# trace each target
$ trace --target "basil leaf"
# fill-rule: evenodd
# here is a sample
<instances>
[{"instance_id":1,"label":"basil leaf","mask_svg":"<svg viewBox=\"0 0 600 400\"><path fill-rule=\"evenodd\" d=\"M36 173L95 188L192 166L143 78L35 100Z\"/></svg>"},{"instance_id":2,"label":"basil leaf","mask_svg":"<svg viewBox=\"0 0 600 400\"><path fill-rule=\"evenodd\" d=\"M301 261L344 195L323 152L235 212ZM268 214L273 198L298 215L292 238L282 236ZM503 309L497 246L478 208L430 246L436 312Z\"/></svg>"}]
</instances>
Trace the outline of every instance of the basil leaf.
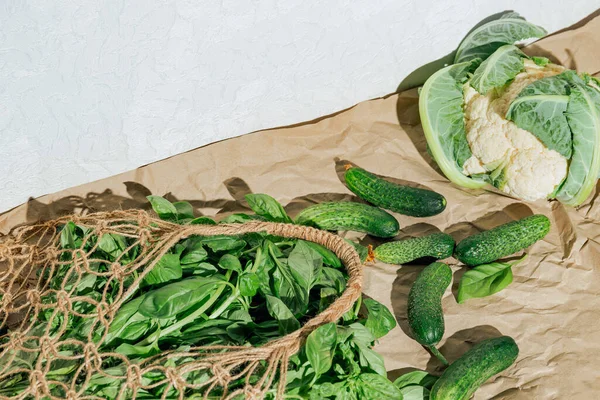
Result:
<instances>
[{"instance_id":1,"label":"basil leaf","mask_svg":"<svg viewBox=\"0 0 600 400\"><path fill-rule=\"evenodd\" d=\"M359 398L362 400L379 400L398 399L402 399L402 394L399 389L395 386L386 378L384 376L371 373L362 373L355 379L360 393Z\"/></svg>"},{"instance_id":2,"label":"basil leaf","mask_svg":"<svg viewBox=\"0 0 600 400\"><path fill-rule=\"evenodd\" d=\"M153 209L159 217L161 219L166 220L173 221L177 219L177 210L175 206L169 201L159 196L151 195L146 197L150 202Z\"/></svg>"},{"instance_id":3,"label":"basil leaf","mask_svg":"<svg viewBox=\"0 0 600 400\"><path fill-rule=\"evenodd\" d=\"M89 274L85 274L79 277L74 275L69 279L69 283L65 286L65 290L71 290L74 283L77 282L76 291L77 294L83 294L93 288L98 279L97 275ZM79 279L79 282L76 281ZM97 268L93 270L97 270Z\"/></svg>"},{"instance_id":4,"label":"basil leaf","mask_svg":"<svg viewBox=\"0 0 600 400\"><path fill-rule=\"evenodd\" d=\"M247 233L240 237L244 240L246 241L249 248L257 248L263 245L263 244L267 238L273 239L275 237L271 236L270 236L263 232L250 232L252 233Z\"/></svg>"},{"instance_id":5,"label":"basil leaf","mask_svg":"<svg viewBox=\"0 0 600 400\"><path fill-rule=\"evenodd\" d=\"M429 400L430 396L430 390L422 386L414 385L410 385L412 386L407 386L401 389L400 390L403 396L403 400Z\"/></svg>"},{"instance_id":6,"label":"basil leaf","mask_svg":"<svg viewBox=\"0 0 600 400\"><path fill-rule=\"evenodd\" d=\"M352 335L355 332L348 326L338 325L337 328L337 333L338 343L343 343L347 341Z\"/></svg>"},{"instance_id":7,"label":"basil leaf","mask_svg":"<svg viewBox=\"0 0 600 400\"><path fill-rule=\"evenodd\" d=\"M273 293L286 304L295 315L304 314L307 310L309 299L308 295L310 287L306 285L306 279L303 279L299 271L292 272L290 267L285 260L280 260L280 256L283 256L280 250L270 241L265 241L265 248L267 248L269 257L275 265L275 269L271 275L273 282ZM295 277L301 277L297 280Z\"/></svg>"},{"instance_id":8,"label":"basil leaf","mask_svg":"<svg viewBox=\"0 0 600 400\"><path fill-rule=\"evenodd\" d=\"M202 225L217 225L217 223L212 219L213 218L201 216L203 217L198 217L189 222L193 225L199 224Z\"/></svg>"},{"instance_id":9,"label":"basil leaf","mask_svg":"<svg viewBox=\"0 0 600 400\"><path fill-rule=\"evenodd\" d=\"M332 288L324 287L326 288L321 288L320 293L320 298L318 311L321 312L327 308L327 307L333 303L338 296L338 291Z\"/></svg>"},{"instance_id":10,"label":"basil leaf","mask_svg":"<svg viewBox=\"0 0 600 400\"><path fill-rule=\"evenodd\" d=\"M241 213L237 213L229 216L220 221L220 223L243 223L247 222L252 221L255 219L250 216L246 214Z\"/></svg>"},{"instance_id":11,"label":"basil leaf","mask_svg":"<svg viewBox=\"0 0 600 400\"><path fill-rule=\"evenodd\" d=\"M236 310L230 310L224 313L223 316L231 320L249 322L249 323L253 322L251 317L247 310L242 309L238 309Z\"/></svg>"},{"instance_id":12,"label":"basil leaf","mask_svg":"<svg viewBox=\"0 0 600 400\"><path fill-rule=\"evenodd\" d=\"M331 368L335 346L337 340L336 329L336 325L333 323L329 323L321 326L309 334L306 341L305 350L307 358L314 370L317 377L325 373Z\"/></svg>"},{"instance_id":13,"label":"basil leaf","mask_svg":"<svg viewBox=\"0 0 600 400\"><path fill-rule=\"evenodd\" d=\"M105 253L110 261L114 261L127 249L128 245L125 238L123 236L114 234L103 234L98 241L98 249Z\"/></svg>"},{"instance_id":14,"label":"basil leaf","mask_svg":"<svg viewBox=\"0 0 600 400\"><path fill-rule=\"evenodd\" d=\"M299 240L290 253L288 258L288 262L291 272L294 277L308 292L313 285L322 267L323 261L321 255L314 250L304 240Z\"/></svg>"},{"instance_id":15,"label":"basil leaf","mask_svg":"<svg viewBox=\"0 0 600 400\"><path fill-rule=\"evenodd\" d=\"M367 346L361 343L355 342L355 344L359 351L359 362L361 366L365 368L369 368L378 374L382 376L386 376L387 374L383 358L380 354L371 349Z\"/></svg>"},{"instance_id":16,"label":"basil leaf","mask_svg":"<svg viewBox=\"0 0 600 400\"><path fill-rule=\"evenodd\" d=\"M195 219L194 218L193 206L188 202L183 201L179 201L179 202L172 203L176 210L177 220L191 219Z\"/></svg>"},{"instance_id":17,"label":"basil leaf","mask_svg":"<svg viewBox=\"0 0 600 400\"><path fill-rule=\"evenodd\" d=\"M294 368L288 368L287 374L286 395L294 394L298 394L300 390L311 387L311 390L311 391L319 388L316 386L310 387L313 381L314 375L314 371L310 363L306 362L306 363L298 367Z\"/></svg>"},{"instance_id":18,"label":"basil leaf","mask_svg":"<svg viewBox=\"0 0 600 400\"><path fill-rule=\"evenodd\" d=\"M266 295L266 301L267 309L270 315L278 321L280 334L283 335L290 333L299 329L300 328L300 324L294 316L290 310L279 298L272 296Z\"/></svg>"},{"instance_id":19,"label":"basil leaf","mask_svg":"<svg viewBox=\"0 0 600 400\"><path fill-rule=\"evenodd\" d=\"M458 303L462 303L470 298L480 298L488 296L498 292L508 286L513 281L513 276L511 267L525 259L525 256L519 260L508 263L504 263L496 262L477 266L465 272L459 283L457 298Z\"/></svg>"},{"instance_id":20,"label":"basil leaf","mask_svg":"<svg viewBox=\"0 0 600 400\"><path fill-rule=\"evenodd\" d=\"M309 399L314 398L320 399L332 397L338 398L338 394L347 388L344 387L346 383L344 382L330 383L332 382L324 382L323 384L311 386L311 390Z\"/></svg>"},{"instance_id":21,"label":"basil leaf","mask_svg":"<svg viewBox=\"0 0 600 400\"><path fill-rule=\"evenodd\" d=\"M231 254L227 253L222 256L219 261L218 264L221 268L228 270L232 270L237 272L241 272L242 271L242 267L239 258Z\"/></svg>"},{"instance_id":22,"label":"basil leaf","mask_svg":"<svg viewBox=\"0 0 600 400\"><path fill-rule=\"evenodd\" d=\"M149 273L145 276L143 281L147 285L154 285L164 283L173 280L182 278L182 270L178 254L165 254L155 265Z\"/></svg>"},{"instance_id":23,"label":"basil leaf","mask_svg":"<svg viewBox=\"0 0 600 400\"><path fill-rule=\"evenodd\" d=\"M132 352L131 355L138 355L144 357L151 355L157 354L157 351L160 351L158 347L158 339L160 338L160 334L161 330L158 328L151 333L146 339L149 344L146 346L142 346L136 345L130 347ZM117 353L119 350L117 347ZM121 345L121 347L125 345Z\"/></svg>"},{"instance_id":24,"label":"basil leaf","mask_svg":"<svg viewBox=\"0 0 600 400\"><path fill-rule=\"evenodd\" d=\"M293 278L292 274L288 265L281 262L277 262L275 271L272 274L274 285L274 294L279 298L284 301L294 314L304 314L308 305L308 292L307 288L301 286L299 282Z\"/></svg>"},{"instance_id":25,"label":"basil leaf","mask_svg":"<svg viewBox=\"0 0 600 400\"><path fill-rule=\"evenodd\" d=\"M238 250L246 246L246 242L245 241L233 236L219 235L214 236L208 236L201 239L201 242L215 252L222 251L231 251Z\"/></svg>"},{"instance_id":26,"label":"basil leaf","mask_svg":"<svg viewBox=\"0 0 600 400\"><path fill-rule=\"evenodd\" d=\"M60 356L52 361L49 360L50 365L49 370L47 373L47 378L54 379L60 379L66 375L74 371L80 364L73 358L67 359L63 359L59 357L73 357L74 355L72 351L59 351L57 355ZM30 366L29 368L35 368Z\"/></svg>"},{"instance_id":27,"label":"basil leaf","mask_svg":"<svg viewBox=\"0 0 600 400\"><path fill-rule=\"evenodd\" d=\"M239 288L241 296L254 296L257 292L257 291L260 286L258 275L254 273L247 273L247 272L240 275L239 280Z\"/></svg>"},{"instance_id":28,"label":"basil leaf","mask_svg":"<svg viewBox=\"0 0 600 400\"><path fill-rule=\"evenodd\" d=\"M312 242L308 241L303 241L306 245L322 256L323 264L328 265L335 268L341 268L342 266L341 260L336 256L334 252L323 246L317 243Z\"/></svg>"},{"instance_id":29,"label":"basil leaf","mask_svg":"<svg viewBox=\"0 0 600 400\"><path fill-rule=\"evenodd\" d=\"M205 338L227 334L226 328L231 325L232 321L228 319L210 319L205 321L204 321L193 324L183 330L183 337L189 339L199 340Z\"/></svg>"},{"instance_id":30,"label":"basil leaf","mask_svg":"<svg viewBox=\"0 0 600 400\"><path fill-rule=\"evenodd\" d=\"M180 243L176 244L172 250L173 253L179 255L181 258L182 253L183 253L187 246L185 245L184 245L187 241L187 240L182 243Z\"/></svg>"},{"instance_id":31,"label":"basil leaf","mask_svg":"<svg viewBox=\"0 0 600 400\"><path fill-rule=\"evenodd\" d=\"M92 375L89 381L89 385L93 386L94 385L105 385L110 384L115 382L114 376L123 376L126 372L126 365L120 363L118 366L106 368L103 370L105 374L98 374L96 373Z\"/></svg>"},{"instance_id":32,"label":"basil leaf","mask_svg":"<svg viewBox=\"0 0 600 400\"><path fill-rule=\"evenodd\" d=\"M110 344L115 339L118 337L123 337L121 334L126 328L128 326L147 319L146 317L138 313L138 309L144 298L144 296L140 296L122 305L116 313L110 325L106 336L104 340L104 345Z\"/></svg>"},{"instance_id":33,"label":"basil leaf","mask_svg":"<svg viewBox=\"0 0 600 400\"><path fill-rule=\"evenodd\" d=\"M395 386L401 389L405 387L413 385L417 385L422 386L430 390L439 378L428 373L426 371L416 370L402 375L393 382Z\"/></svg>"},{"instance_id":34,"label":"basil leaf","mask_svg":"<svg viewBox=\"0 0 600 400\"><path fill-rule=\"evenodd\" d=\"M368 311L367 319L365 324L366 328L370 330L377 339L385 335L396 326L396 320L387 307L372 299L365 299L363 303L366 307Z\"/></svg>"},{"instance_id":35,"label":"basil leaf","mask_svg":"<svg viewBox=\"0 0 600 400\"><path fill-rule=\"evenodd\" d=\"M130 323L119 333L119 338L128 341L134 341L139 339L149 331L153 326L152 320L142 316L138 313L135 315L144 318L136 322L132 322L130 319Z\"/></svg>"},{"instance_id":36,"label":"basil leaf","mask_svg":"<svg viewBox=\"0 0 600 400\"><path fill-rule=\"evenodd\" d=\"M181 264L187 266L191 264L197 264L205 260L208 256L207 252L201 247L190 251L188 250L181 258Z\"/></svg>"},{"instance_id":37,"label":"basil leaf","mask_svg":"<svg viewBox=\"0 0 600 400\"><path fill-rule=\"evenodd\" d=\"M363 344L361 345L369 346L377 339L373 336L372 332L363 325L359 323L352 323L347 327L352 335L351 338L352 341L358 344Z\"/></svg>"},{"instance_id":38,"label":"basil leaf","mask_svg":"<svg viewBox=\"0 0 600 400\"><path fill-rule=\"evenodd\" d=\"M292 221L283 208L280 203L270 196L265 194L248 194L244 196L250 207L256 214L265 218L266 220L276 222L292 223Z\"/></svg>"},{"instance_id":39,"label":"basil leaf","mask_svg":"<svg viewBox=\"0 0 600 400\"><path fill-rule=\"evenodd\" d=\"M237 321L239 322L232 322L228 327L227 325L226 331L229 337L234 340L237 344L241 345L251 336L253 332L253 328L252 324L246 324L248 323Z\"/></svg>"},{"instance_id":40,"label":"basil leaf","mask_svg":"<svg viewBox=\"0 0 600 400\"><path fill-rule=\"evenodd\" d=\"M283 258L284 256L283 252L281 250L278 246L274 244L272 240L264 240L267 245L269 251L272 256L273 257L278 259L279 258Z\"/></svg>"},{"instance_id":41,"label":"basil leaf","mask_svg":"<svg viewBox=\"0 0 600 400\"><path fill-rule=\"evenodd\" d=\"M338 294L342 293L345 289L346 285L346 279L341 271L330 267L322 267L316 281L314 285L319 286L335 289Z\"/></svg>"},{"instance_id":42,"label":"basil leaf","mask_svg":"<svg viewBox=\"0 0 600 400\"><path fill-rule=\"evenodd\" d=\"M358 385L349 385L348 384L341 386L335 388L339 390L337 390L335 396L335 400L357 400L362 398L359 392L360 388L354 387ZM317 394L315 396L310 398L310 400L320 400L323 398ZM314 394L311 390L311 396Z\"/></svg>"},{"instance_id":43,"label":"basil leaf","mask_svg":"<svg viewBox=\"0 0 600 400\"><path fill-rule=\"evenodd\" d=\"M205 262L201 262L201 263L195 266L186 266L188 265L183 266L186 273L190 273L196 275L207 277L218 273L218 269L213 265L209 263Z\"/></svg>"},{"instance_id":44,"label":"basil leaf","mask_svg":"<svg viewBox=\"0 0 600 400\"><path fill-rule=\"evenodd\" d=\"M184 247L181 253L181 257L180 261L182 265L189 268L191 264L197 264L205 260L208 256L207 252L203 246L204 242L202 237L198 236L192 236L181 243L185 246Z\"/></svg>"},{"instance_id":45,"label":"basil leaf","mask_svg":"<svg viewBox=\"0 0 600 400\"><path fill-rule=\"evenodd\" d=\"M64 249L74 249L78 248L75 240L77 236L76 233L76 225L70 220L62 229L60 239L61 247Z\"/></svg>"},{"instance_id":46,"label":"basil leaf","mask_svg":"<svg viewBox=\"0 0 600 400\"><path fill-rule=\"evenodd\" d=\"M161 353L158 344L158 339L160 335L160 329L158 329L148 337L148 341L150 341L150 344L144 346L142 345L132 345L127 343L123 343L116 348L115 351L130 358L144 358Z\"/></svg>"},{"instance_id":47,"label":"basil leaf","mask_svg":"<svg viewBox=\"0 0 600 400\"><path fill-rule=\"evenodd\" d=\"M162 319L170 318L196 305L209 297L224 281L215 277L207 277L195 276L183 280L172 283L147 293L139 307L139 311L143 316Z\"/></svg>"},{"instance_id":48,"label":"basil leaf","mask_svg":"<svg viewBox=\"0 0 600 400\"><path fill-rule=\"evenodd\" d=\"M257 250L257 256L255 268L255 272L259 278L260 290L263 296L270 295L274 295L273 290L271 290L270 284L273 276L271 271L275 268L275 264L269 253L267 247L269 246L265 243L260 249L261 255L260 259L259 259Z\"/></svg>"}]
</instances>

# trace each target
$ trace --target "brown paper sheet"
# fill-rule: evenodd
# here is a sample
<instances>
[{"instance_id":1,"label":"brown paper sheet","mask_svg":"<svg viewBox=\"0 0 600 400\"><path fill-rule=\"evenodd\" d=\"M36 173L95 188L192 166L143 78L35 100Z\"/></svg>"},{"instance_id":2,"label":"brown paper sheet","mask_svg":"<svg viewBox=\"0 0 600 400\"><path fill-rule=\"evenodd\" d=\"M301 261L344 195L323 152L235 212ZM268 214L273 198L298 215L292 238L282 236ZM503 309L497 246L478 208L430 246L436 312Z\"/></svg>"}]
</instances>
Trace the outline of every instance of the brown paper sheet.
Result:
<instances>
[{"instance_id":1,"label":"brown paper sheet","mask_svg":"<svg viewBox=\"0 0 600 400\"><path fill-rule=\"evenodd\" d=\"M242 196L249 192L270 194L282 202L293 217L307 203L353 198L341 181L344 159L393 180L417 183L442 193L448 200L448 208L438 216L420 219L397 215L403 229L400 237L439 231L450 233L457 240L481 230L534 213L543 213L551 218L553 225L549 235L530 249L528 260L514 269L515 281L506 289L491 297L471 300L459 306L455 299L457 283L466 269L452 259L448 260L455 272L452 290L448 290L443 300L447 328L440 348L451 362L478 341L501 334L513 336L520 347L520 355L515 365L486 383L475 395L475 399L600 399L600 268L600 236L600 213L599 184L589 200L578 210L543 201L529 205L495 193L465 190L451 185L428 157L418 115L418 98L415 89L401 94L364 102L335 115L295 126L258 132L213 144L119 175L32 200L0 216L0 231L5 233L15 225L68 213L148 206L145 196L149 194L164 195L170 200L189 200L200 214L213 215L248 210ZM406 334L406 301L409 288L422 266L393 266L379 263L366 267L365 293L391 307L399 322L399 327L382 339L377 348L384 356L391 379L412 368L438 372L441 365ZM593 16L576 26L542 40L530 47L529 52L548 56L568 66L591 72L599 72L600 17ZM373 239L353 235L365 244L376 243Z\"/></svg>"}]
</instances>

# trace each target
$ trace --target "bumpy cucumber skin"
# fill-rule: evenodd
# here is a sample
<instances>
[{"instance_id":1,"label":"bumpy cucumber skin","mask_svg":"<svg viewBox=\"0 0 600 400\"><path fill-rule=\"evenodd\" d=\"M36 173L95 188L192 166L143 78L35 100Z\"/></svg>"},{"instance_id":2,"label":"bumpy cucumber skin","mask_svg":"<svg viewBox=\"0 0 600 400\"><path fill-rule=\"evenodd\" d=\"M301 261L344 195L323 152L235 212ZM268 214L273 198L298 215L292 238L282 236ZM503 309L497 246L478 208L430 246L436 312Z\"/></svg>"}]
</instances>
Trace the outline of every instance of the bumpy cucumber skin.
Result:
<instances>
[{"instance_id":1,"label":"bumpy cucumber skin","mask_svg":"<svg viewBox=\"0 0 600 400\"><path fill-rule=\"evenodd\" d=\"M350 167L345 174L345 180L347 185L350 190L362 199L382 208L406 215L417 217L426 217L436 215L442 212L446 206L446 199L440 194L430 190L402 185L396 184L383 179L361 168L355 167Z\"/></svg>"},{"instance_id":2,"label":"bumpy cucumber skin","mask_svg":"<svg viewBox=\"0 0 600 400\"><path fill-rule=\"evenodd\" d=\"M443 311L441 301L444 293L451 282L452 278L452 271L448 265L440 262L435 262L424 268L418 276L410 290L408 298L408 311L407 315L410 328L413 336L416 341L425 346L434 346L442 339L445 329Z\"/></svg>"},{"instance_id":3,"label":"bumpy cucumber skin","mask_svg":"<svg viewBox=\"0 0 600 400\"><path fill-rule=\"evenodd\" d=\"M536 214L517 221L513 221L499 226L490 230L468 237L457 244L455 252L458 259L465 264L473 266L489 263L515 253L528 247L544 237L550 230L550 220L545 216L540 214Z\"/></svg>"},{"instance_id":4,"label":"bumpy cucumber skin","mask_svg":"<svg viewBox=\"0 0 600 400\"><path fill-rule=\"evenodd\" d=\"M297 224L315 226L321 229L330 230L348 230L367 233L373 236L384 238L394 237L398 234L400 227L398 222L392 215L381 209L365 204L353 202L326 202L309 207L301 211L296 218Z\"/></svg>"},{"instance_id":5,"label":"bumpy cucumber skin","mask_svg":"<svg viewBox=\"0 0 600 400\"><path fill-rule=\"evenodd\" d=\"M435 233L430 235L385 243L375 248L374 253L375 258L385 263L401 265L423 257L434 257L439 260L452 256L455 244L454 240L450 235L443 233Z\"/></svg>"},{"instance_id":6,"label":"bumpy cucumber skin","mask_svg":"<svg viewBox=\"0 0 600 400\"><path fill-rule=\"evenodd\" d=\"M430 400L468 400L477 389L488 379L506 369L515 362L518 356L519 350L517 345L513 339L507 336L488 339L477 344L447 368L431 389Z\"/></svg>"}]
</instances>

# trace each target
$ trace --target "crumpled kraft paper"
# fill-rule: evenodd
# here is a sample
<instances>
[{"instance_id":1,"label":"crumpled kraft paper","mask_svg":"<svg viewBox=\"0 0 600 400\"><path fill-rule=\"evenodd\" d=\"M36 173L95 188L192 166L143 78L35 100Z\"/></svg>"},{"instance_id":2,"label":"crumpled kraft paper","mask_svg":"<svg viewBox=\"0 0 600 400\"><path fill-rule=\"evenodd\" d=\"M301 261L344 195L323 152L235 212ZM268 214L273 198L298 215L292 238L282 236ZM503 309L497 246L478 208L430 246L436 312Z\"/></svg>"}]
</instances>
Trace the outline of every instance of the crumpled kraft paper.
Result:
<instances>
[{"instance_id":1,"label":"crumpled kraft paper","mask_svg":"<svg viewBox=\"0 0 600 400\"><path fill-rule=\"evenodd\" d=\"M501 194L463 189L450 184L428 156L418 114L418 96L415 89L399 94L364 102L337 114L294 126L258 132L212 144L126 173L32 200L0 216L0 232L6 233L13 226L66 213L149 207L145 195L163 195L171 200L188 200L200 215L221 215L248 210L243 197L246 193L267 193L278 199L292 216L310 203L354 198L343 184L343 165L349 161L395 181L428 187L445 195L449 204L442 214L427 219L396 215L402 226L401 237L444 231L452 235L457 241L476 232L535 213L543 213L552 219L552 230L545 238L529 249L527 260L514 268L514 282L506 289L490 297L470 300L460 306L455 299L458 281L466 269L453 259L447 260L454 270L454 282L443 298L446 328L440 351L452 362L480 340L502 334L514 337L521 350L517 362L511 367L487 382L475 395L474 399L600 399L600 184L587 202L577 210L552 202L524 203ZM396 316L400 325L381 340L376 349L384 355L391 380L415 367L439 374L441 365L407 335L406 304L409 288L423 266L417 265L395 266L378 263L365 267L364 293L388 306ZM575 26L539 41L527 49L527 53L546 56L569 67L593 73L600 71L600 16L594 15ZM378 244L375 239L354 234L346 234L364 244Z\"/></svg>"}]
</instances>

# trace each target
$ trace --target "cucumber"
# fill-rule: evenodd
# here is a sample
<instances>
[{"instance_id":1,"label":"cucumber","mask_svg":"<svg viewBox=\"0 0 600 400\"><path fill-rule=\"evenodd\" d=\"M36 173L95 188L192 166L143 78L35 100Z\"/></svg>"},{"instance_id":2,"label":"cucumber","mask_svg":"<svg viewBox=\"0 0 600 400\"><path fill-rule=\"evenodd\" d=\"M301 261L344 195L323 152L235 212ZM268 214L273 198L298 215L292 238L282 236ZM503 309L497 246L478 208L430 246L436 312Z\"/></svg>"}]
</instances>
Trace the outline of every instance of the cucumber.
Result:
<instances>
[{"instance_id":1,"label":"cucumber","mask_svg":"<svg viewBox=\"0 0 600 400\"><path fill-rule=\"evenodd\" d=\"M435 233L430 235L385 243L379 246L374 249L374 257L385 263L401 265L423 257L434 257L437 259L443 259L452 256L455 244L454 240L450 235L443 233Z\"/></svg>"},{"instance_id":2,"label":"cucumber","mask_svg":"<svg viewBox=\"0 0 600 400\"><path fill-rule=\"evenodd\" d=\"M517 252L526 248L544 237L550 231L550 220L544 215L537 214L522 219L504 224L492 229L466 238L457 245L455 250L457 258L462 262L468 265L474 266L489 263Z\"/></svg>"},{"instance_id":3,"label":"cucumber","mask_svg":"<svg viewBox=\"0 0 600 400\"><path fill-rule=\"evenodd\" d=\"M484 340L476 345L448 367L433 386L430 393L430 400L468 400L477 389L488 379L504 370L514 363L517 358L519 350L517 345L513 339L507 336Z\"/></svg>"},{"instance_id":4,"label":"cucumber","mask_svg":"<svg viewBox=\"0 0 600 400\"><path fill-rule=\"evenodd\" d=\"M448 265L440 262L434 262L421 271L410 290L408 298L408 310L407 315L410 328L414 339L427 348L447 366L447 361L439 352L435 346L442 339L445 329L443 311L441 301L443 295L450 284L452 279L452 271Z\"/></svg>"},{"instance_id":5,"label":"cucumber","mask_svg":"<svg viewBox=\"0 0 600 400\"><path fill-rule=\"evenodd\" d=\"M323 229L332 231L343 230L347 230L367 233L373 236L385 238L393 237L398 234L400 227L398 221L390 214L378 208L365 204L353 202L325 202L307 208L303 210L297 215L296 220L297 224L313 226Z\"/></svg>"},{"instance_id":6,"label":"cucumber","mask_svg":"<svg viewBox=\"0 0 600 400\"><path fill-rule=\"evenodd\" d=\"M383 179L361 168L349 166L345 174L345 180L348 188L360 198L379 207L406 215L417 217L426 217L435 215L440 213L446 208L446 199L440 194L433 191L419 188L396 184Z\"/></svg>"}]
</instances>

